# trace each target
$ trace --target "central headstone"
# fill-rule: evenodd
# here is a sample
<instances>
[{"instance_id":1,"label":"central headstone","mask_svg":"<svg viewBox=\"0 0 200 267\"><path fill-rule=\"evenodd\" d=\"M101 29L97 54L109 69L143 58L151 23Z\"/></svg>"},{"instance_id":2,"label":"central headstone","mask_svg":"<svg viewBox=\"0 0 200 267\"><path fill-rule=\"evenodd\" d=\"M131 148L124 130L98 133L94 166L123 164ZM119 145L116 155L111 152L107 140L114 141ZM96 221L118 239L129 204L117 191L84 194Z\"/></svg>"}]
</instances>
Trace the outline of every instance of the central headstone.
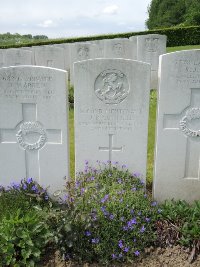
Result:
<instances>
[{"instance_id":1,"label":"central headstone","mask_svg":"<svg viewBox=\"0 0 200 267\"><path fill-rule=\"evenodd\" d=\"M24 178L33 178L46 187L50 186L50 193L63 188L65 182L63 178L69 175L68 160L68 144L66 96L66 72L60 70L41 67L22 66L18 67L0 68L0 165L0 185L7 185L14 181L19 181Z\"/></svg>"},{"instance_id":2,"label":"central headstone","mask_svg":"<svg viewBox=\"0 0 200 267\"><path fill-rule=\"evenodd\" d=\"M124 59L95 59L81 62L75 63L75 128L76 166L76 172L82 171L84 167L84 161L88 160L93 166L97 166L97 160L108 162L118 162L121 164L126 164L130 170L140 172L145 178L146 172L147 138L148 124L149 100L150 72L150 64Z\"/></svg>"}]
</instances>

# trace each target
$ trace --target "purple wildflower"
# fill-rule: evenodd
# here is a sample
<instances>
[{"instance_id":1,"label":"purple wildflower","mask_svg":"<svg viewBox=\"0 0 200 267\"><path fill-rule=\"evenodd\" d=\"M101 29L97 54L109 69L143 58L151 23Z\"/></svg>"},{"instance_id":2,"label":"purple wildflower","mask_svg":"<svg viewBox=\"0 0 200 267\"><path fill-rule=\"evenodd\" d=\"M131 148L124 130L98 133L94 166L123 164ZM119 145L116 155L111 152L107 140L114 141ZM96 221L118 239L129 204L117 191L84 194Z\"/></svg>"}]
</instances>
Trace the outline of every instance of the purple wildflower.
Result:
<instances>
[{"instance_id":1,"label":"purple wildflower","mask_svg":"<svg viewBox=\"0 0 200 267\"><path fill-rule=\"evenodd\" d=\"M145 220L146 222L150 222L150 218L147 218L146 216Z\"/></svg>"},{"instance_id":2,"label":"purple wildflower","mask_svg":"<svg viewBox=\"0 0 200 267\"><path fill-rule=\"evenodd\" d=\"M15 189L19 189L20 187L20 183L14 182L11 183L11 187L13 187Z\"/></svg>"},{"instance_id":3,"label":"purple wildflower","mask_svg":"<svg viewBox=\"0 0 200 267\"><path fill-rule=\"evenodd\" d=\"M124 249L124 253L125 251L126 253L129 251L129 247L125 247Z\"/></svg>"},{"instance_id":4,"label":"purple wildflower","mask_svg":"<svg viewBox=\"0 0 200 267\"><path fill-rule=\"evenodd\" d=\"M142 175L138 172L134 172L136 173L133 173L133 176L138 178Z\"/></svg>"},{"instance_id":5,"label":"purple wildflower","mask_svg":"<svg viewBox=\"0 0 200 267\"><path fill-rule=\"evenodd\" d=\"M118 257L114 254L112 254L112 259L116 259Z\"/></svg>"},{"instance_id":6,"label":"purple wildflower","mask_svg":"<svg viewBox=\"0 0 200 267\"><path fill-rule=\"evenodd\" d=\"M114 219L114 215L112 214L109 216L110 220L113 220Z\"/></svg>"},{"instance_id":7,"label":"purple wildflower","mask_svg":"<svg viewBox=\"0 0 200 267\"><path fill-rule=\"evenodd\" d=\"M123 246L122 240L119 240L118 245L122 250Z\"/></svg>"},{"instance_id":8,"label":"purple wildflower","mask_svg":"<svg viewBox=\"0 0 200 267\"><path fill-rule=\"evenodd\" d=\"M91 232L89 231L85 231L85 235L87 236L91 236Z\"/></svg>"},{"instance_id":9,"label":"purple wildflower","mask_svg":"<svg viewBox=\"0 0 200 267\"><path fill-rule=\"evenodd\" d=\"M33 185L31 189L33 191L36 193L38 192L38 189L36 185Z\"/></svg>"},{"instance_id":10,"label":"purple wildflower","mask_svg":"<svg viewBox=\"0 0 200 267\"><path fill-rule=\"evenodd\" d=\"M98 244L99 242L99 238L94 238L91 240L93 244Z\"/></svg>"},{"instance_id":11,"label":"purple wildflower","mask_svg":"<svg viewBox=\"0 0 200 267\"><path fill-rule=\"evenodd\" d=\"M109 197L108 193L107 195L106 195L101 199L101 203L103 203L107 201Z\"/></svg>"},{"instance_id":12,"label":"purple wildflower","mask_svg":"<svg viewBox=\"0 0 200 267\"><path fill-rule=\"evenodd\" d=\"M145 225L143 225L140 230L141 234L142 233L147 229L143 226Z\"/></svg>"},{"instance_id":13,"label":"purple wildflower","mask_svg":"<svg viewBox=\"0 0 200 267\"><path fill-rule=\"evenodd\" d=\"M83 195L85 191L85 188L81 188L81 195Z\"/></svg>"},{"instance_id":14,"label":"purple wildflower","mask_svg":"<svg viewBox=\"0 0 200 267\"><path fill-rule=\"evenodd\" d=\"M138 250L134 252L135 256L139 256L140 254L140 252Z\"/></svg>"},{"instance_id":15,"label":"purple wildflower","mask_svg":"<svg viewBox=\"0 0 200 267\"><path fill-rule=\"evenodd\" d=\"M31 178L27 178L26 182L29 184L33 182L33 179Z\"/></svg>"},{"instance_id":16,"label":"purple wildflower","mask_svg":"<svg viewBox=\"0 0 200 267\"><path fill-rule=\"evenodd\" d=\"M26 190L27 189L27 185L25 184L23 184L23 189Z\"/></svg>"},{"instance_id":17,"label":"purple wildflower","mask_svg":"<svg viewBox=\"0 0 200 267\"><path fill-rule=\"evenodd\" d=\"M154 200L151 204L151 206L157 206L157 202L155 201Z\"/></svg>"}]
</instances>

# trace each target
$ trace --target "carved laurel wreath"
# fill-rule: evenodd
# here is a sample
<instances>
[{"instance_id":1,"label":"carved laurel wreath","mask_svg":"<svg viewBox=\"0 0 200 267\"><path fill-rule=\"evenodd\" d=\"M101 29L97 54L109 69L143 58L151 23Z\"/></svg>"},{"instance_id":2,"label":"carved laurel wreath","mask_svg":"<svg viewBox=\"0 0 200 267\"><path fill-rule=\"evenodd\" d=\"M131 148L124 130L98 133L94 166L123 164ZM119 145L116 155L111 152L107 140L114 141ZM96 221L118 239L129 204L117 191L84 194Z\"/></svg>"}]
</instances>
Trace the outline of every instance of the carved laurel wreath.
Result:
<instances>
[{"instance_id":1,"label":"carved laurel wreath","mask_svg":"<svg viewBox=\"0 0 200 267\"><path fill-rule=\"evenodd\" d=\"M16 135L16 137L21 147L22 147L26 150L36 150L40 148L45 144L46 140L46 133L45 131L40 124L41 123L35 122L30 121L28 122L23 122L20 126L20 128ZM37 142L33 143L29 143L25 141L25 135L35 132L33 133L39 133L40 135L40 136Z\"/></svg>"},{"instance_id":2,"label":"carved laurel wreath","mask_svg":"<svg viewBox=\"0 0 200 267\"><path fill-rule=\"evenodd\" d=\"M200 129L196 131L197 130L190 129L187 125L187 121L190 121L194 119L200 119L200 108L190 108L192 109L188 109L185 116L184 116L180 122L180 129L187 135L193 137L200 137Z\"/></svg>"}]
</instances>

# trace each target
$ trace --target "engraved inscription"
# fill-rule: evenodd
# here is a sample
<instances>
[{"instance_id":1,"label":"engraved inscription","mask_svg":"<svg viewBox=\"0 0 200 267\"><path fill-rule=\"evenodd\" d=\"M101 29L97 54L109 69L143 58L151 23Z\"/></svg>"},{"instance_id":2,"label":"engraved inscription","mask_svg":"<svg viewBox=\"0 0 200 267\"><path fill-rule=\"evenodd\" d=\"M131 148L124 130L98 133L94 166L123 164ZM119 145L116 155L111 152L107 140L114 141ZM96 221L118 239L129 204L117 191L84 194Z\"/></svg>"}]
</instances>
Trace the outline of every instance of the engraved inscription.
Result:
<instances>
[{"instance_id":1,"label":"engraved inscription","mask_svg":"<svg viewBox=\"0 0 200 267\"><path fill-rule=\"evenodd\" d=\"M180 128L187 136L194 137L200 137L200 129L196 130L189 127L188 123L190 123L194 120L199 120L200 118L200 108L192 108L188 109L185 116L181 119L180 124Z\"/></svg>"},{"instance_id":2,"label":"engraved inscription","mask_svg":"<svg viewBox=\"0 0 200 267\"><path fill-rule=\"evenodd\" d=\"M118 56L122 56L124 53L123 45L120 43L115 44L113 46L113 50L114 54Z\"/></svg>"},{"instance_id":3,"label":"engraved inscription","mask_svg":"<svg viewBox=\"0 0 200 267\"><path fill-rule=\"evenodd\" d=\"M84 127L90 127L91 130L106 131L104 130L113 131L127 131L132 131L135 129L141 128L143 124L142 120L140 121L137 120L138 116L140 116L141 112L142 111L137 109L111 108L105 108L107 109L97 108L79 107L79 125L83 126Z\"/></svg>"},{"instance_id":4,"label":"engraved inscription","mask_svg":"<svg viewBox=\"0 0 200 267\"><path fill-rule=\"evenodd\" d=\"M180 59L175 61L176 79L177 83L182 86L183 85L189 86L188 85L196 86L200 84L200 61L196 60L192 60Z\"/></svg>"},{"instance_id":5,"label":"engraved inscription","mask_svg":"<svg viewBox=\"0 0 200 267\"><path fill-rule=\"evenodd\" d=\"M0 74L0 96L1 100L6 99L14 100L18 100L21 104L21 101L28 100L49 100L55 95L55 91L52 87L52 83L53 77L51 76L38 76L40 75L34 76L21 76L20 73L16 74L13 71L13 74L8 74L4 72Z\"/></svg>"},{"instance_id":6,"label":"engraved inscription","mask_svg":"<svg viewBox=\"0 0 200 267\"><path fill-rule=\"evenodd\" d=\"M16 135L17 140L20 146L25 150L37 150L41 148L45 145L47 137L45 131L40 123L36 121L30 121L28 122L24 122L20 124L20 128ZM29 143L29 142L25 140L27 138L25 137L32 134L38 134L39 136L38 140L35 142Z\"/></svg>"},{"instance_id":7,"label":"engraved inscription","mask_svg":"<svg viewBox=\"0 0 200 267\"><path fill-rule=\"evenodd\" d=\"M157 38L146 38L145 41L145 46L148 52L156 52L158 49L159 39Z\"/></svg>"},{"instance_id":8,"label":"engraved inscription","mask_svg":"<svg viewBox=\"0 0 200 267\"><path fill-rule=\"evenodd\" d=\"M108 69L99 74L95 82L94 88L96 96L102 101L107 104L117 104L121 102L126 98L130 91L129 85L128 82L126 75L121 72L121 71L114 69Z\"/></svg>"},{"instance_id":9,"label":"engraved inscription","mask_svg":"<svg viewBox=\"0 0 200 267\"><path fill-rule=\"evenodd\" d=\"M79 48L77 52L78 56L79 59L82 60L90 58L89 57L89 48L85 47L80 47L82 48Z\"/></svg>"}]
</instances>

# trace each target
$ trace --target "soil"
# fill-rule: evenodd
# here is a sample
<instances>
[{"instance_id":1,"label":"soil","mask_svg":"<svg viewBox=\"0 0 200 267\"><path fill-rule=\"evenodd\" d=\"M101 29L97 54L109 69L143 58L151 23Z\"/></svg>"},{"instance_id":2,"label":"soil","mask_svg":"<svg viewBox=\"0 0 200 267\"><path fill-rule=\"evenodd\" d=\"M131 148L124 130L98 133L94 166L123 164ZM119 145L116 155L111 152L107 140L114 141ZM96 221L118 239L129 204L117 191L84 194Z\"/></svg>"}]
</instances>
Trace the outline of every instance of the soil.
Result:
<instances>
[{"instance_id":1,"label":"soil","mask_svg":"<svg viewBox=\"0 0 200 267\"><path fill-rule=\"evenodd\" d=\"M194 260L192 260L191 254L192 253L188 251L179 246L175 246L173 247L161 248L157 248L155 249L151 248L147 249L145 255L137 260L137 262L130 264L110 264L109 267L200 267L200 255ZM42 267L102 267L102 265L98 264L90 264L86 263L81 265L70 261L64 262L60 260L58 255L56 254L54 258L50 260Z\"/></svg>"}]
</instances>

